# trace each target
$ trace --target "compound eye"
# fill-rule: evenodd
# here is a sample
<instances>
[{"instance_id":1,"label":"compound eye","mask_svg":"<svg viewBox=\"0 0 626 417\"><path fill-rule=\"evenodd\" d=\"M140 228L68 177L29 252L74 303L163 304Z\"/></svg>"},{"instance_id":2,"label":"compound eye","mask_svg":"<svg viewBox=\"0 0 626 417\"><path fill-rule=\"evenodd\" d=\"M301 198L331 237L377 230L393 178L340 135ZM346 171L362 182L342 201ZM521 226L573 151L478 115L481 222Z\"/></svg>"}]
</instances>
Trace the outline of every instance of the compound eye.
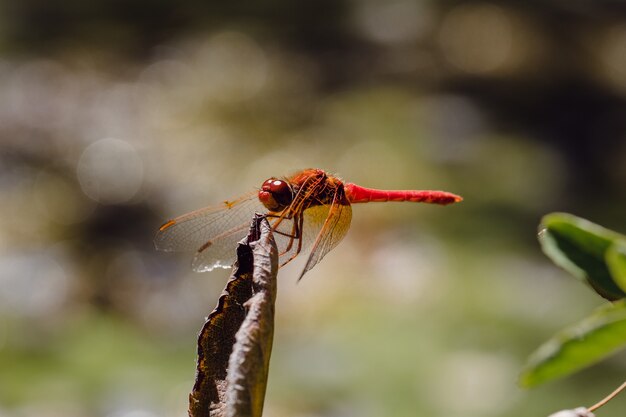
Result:
<instances>
[{"instance_id":1,"label":"compound eye","mask_svg":"<svg viewBox=\"0 0 626 417\"><path fill-rule=\"evenodd\" d=\"M292 190L290 186L286 181L276 179L272 179L265 182L269 184L269 190L273 197L276 202L282 206L288 206L292 201Z\"/></svg>"},{"instance_id":2,"label":"compound eye","mask_svg":"<svg viewBox=\"0 0 626 417\"><path fill-rule=\"evenodd\" d=\"M258 198L267 209L273 211L279 211L284 209L290 205L292 201L292 190L290 184L285 181L272 178L270 178L263 183L261 189L258 194Z\"/></svg>"}]
</instances>

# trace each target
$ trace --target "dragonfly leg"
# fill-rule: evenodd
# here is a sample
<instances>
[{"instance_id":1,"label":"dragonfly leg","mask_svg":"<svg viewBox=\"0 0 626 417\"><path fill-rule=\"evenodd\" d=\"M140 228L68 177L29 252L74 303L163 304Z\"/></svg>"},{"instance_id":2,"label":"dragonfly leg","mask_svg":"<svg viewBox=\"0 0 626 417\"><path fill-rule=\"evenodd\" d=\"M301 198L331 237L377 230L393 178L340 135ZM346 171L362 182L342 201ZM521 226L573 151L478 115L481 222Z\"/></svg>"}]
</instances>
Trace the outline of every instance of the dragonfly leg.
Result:
<instances>
[{"instance_id":1,"label":"dragonfly leg","mask_svg":"<svg viewBox=\"0 0 626 417\"><path fill-rule=\"evenodd\" d=\"M294 222L294 226L296 230L296 233L298 241L298 245L295 253L291 255L289 259L288 259L280 265L283 266L292 260L301 252L302 248L302 239L301 232L303 227L303 223L304 217L302 216L297 216ZM287 253L291 248L293 241L293 237L290 242L289 247L284 253Z\"/></svg>"},{"instance_id":2,"label":"dragonfly leg","mask_svg":"<svg viewBox=\"0 0 626 417\"><path fill-rule=\"evenodd\" d=\"M302 237L300 233L301 233L303 226L303 222L304 218L303 216L299 216L299 218L297 222L298 226L298 236L299 234L298 243L298 247L296 253L296 255L300 253L302 249Z\"/></svg>"},{"instance_id":3,"label":"dragonfly leg","mask_svg":"<svg viewBox=\"0 0 626 417\"><path fill-rule=\"evenodd\" d=\"M281 231L277 229L283 219L287 219L289 220L292 218L290 217L276 216L278 215L274 214L269 213L264 216L273 218L278 219L273 225L272 223L272 231L277 234L283 236L289 237L293 239L298 239L297 230L295 232L293 225L290 233L285 232L281 232Z\"/></svg>"},{"instance_id":4,"label":"dragonfly leg","mask_svg":"<svg viewBox=\"0 0 626 417\"><path fill-rule=\"evenodd\" d=\"M277 228L281 221L286 218L291 219L290 217L284 217L276 215L270 214L266 214L266 217L275 218L280 219L276 223L272 224L272 228L274 233L293 239L299 239L299 232L297 226L297 221L295 221L292 227L292 231L289 233L280 231ZM291 247L291 242L290 245Z\"/></svg>"},{"instance_id":5,"label":"dragonfly leg","mask_svg":"<svg viewBox=\"0 0 626 417\"><path fill-rule=\"evenodd\" d=\"M292 250L294 244L294 240L299 240L298 248L295 254L293 255L284 263L281 266L293 259L301 250L301 234L303 219L303 217L298 215L288 217L283 215L276 215L271 213L267 213L265 217L275 218L279 219L272 225L273 232L279 235L284 236L289 238L289 241L286 247L278 256L282 256L288 253ZM278 230L277 228L283 219L293 219L292 228L289 233Z\"/></svg>"},{"instance_id":6,"label":"dragonfly leg","mask_svg":"<svg viewBox=\"0 0 626 417\"><path fill-rule=\"evenodd\" d=\"M284 219L291 220L293 217L293 215L289 213L285 213L289 210L285 210L282 214L266 213L265 216L267 218L273 218L277 219L273 225L271 226L274 228L278 227L280 224Z\"/></svg>"}]
</instances>

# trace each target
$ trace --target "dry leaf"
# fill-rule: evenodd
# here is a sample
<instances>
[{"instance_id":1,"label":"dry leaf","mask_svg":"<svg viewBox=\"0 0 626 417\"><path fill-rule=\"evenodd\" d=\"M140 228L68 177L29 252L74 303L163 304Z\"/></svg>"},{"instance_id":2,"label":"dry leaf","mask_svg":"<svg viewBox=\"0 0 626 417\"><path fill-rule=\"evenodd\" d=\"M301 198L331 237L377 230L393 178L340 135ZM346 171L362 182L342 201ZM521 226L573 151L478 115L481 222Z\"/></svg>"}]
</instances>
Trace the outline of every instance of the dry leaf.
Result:
<instances>
[{"instance_id":1,"label":"dry leaf","mask_svg":"<svg viewBox=\"0 0 626 417\"><path fill-rule=\"evenodd\" d=\"M276 279L278 267L278 254L269 224L264 216L256 215L248 236L240 242L237 251L237 259L230 277L214 311L209 315L198 337L198 355L196 379L190 398L189 411L190 417L261 417L266 387L273 336L274 316L274 306L276 294Z\"/></svg>"}]
</instances>

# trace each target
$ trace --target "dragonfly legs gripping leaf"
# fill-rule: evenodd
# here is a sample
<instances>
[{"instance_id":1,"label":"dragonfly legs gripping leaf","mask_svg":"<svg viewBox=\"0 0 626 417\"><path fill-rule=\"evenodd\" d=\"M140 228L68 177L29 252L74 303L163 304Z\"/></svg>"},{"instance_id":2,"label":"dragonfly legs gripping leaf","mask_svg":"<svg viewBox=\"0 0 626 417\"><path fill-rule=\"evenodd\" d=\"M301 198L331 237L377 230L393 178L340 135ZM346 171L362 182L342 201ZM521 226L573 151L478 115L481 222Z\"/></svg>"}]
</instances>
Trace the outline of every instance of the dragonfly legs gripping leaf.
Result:
<instances>
[{"instance_id":1,"label":"dragonfly legs gripping leaf","mask_svg":"<svg viewBox=\"0 0 626 417\"><path fill-rule=\"evenodd\" d=\"M283 214L279 215L270 213L264 215L268 218L273 218L277 219L272 225L273 232L279 235L289 238L289 241L287 245L278 255L281 256L288 254L292 249L294 244L294 240L297 240L297 247L294 253L279 266L283 266L295 258L302 250L302 233L304 217L301 215L286 216ZM292 229L290 233L288 233L278 230L279 226L284 219L293 220L292 225Z\"/></svg>"}]
</instances>

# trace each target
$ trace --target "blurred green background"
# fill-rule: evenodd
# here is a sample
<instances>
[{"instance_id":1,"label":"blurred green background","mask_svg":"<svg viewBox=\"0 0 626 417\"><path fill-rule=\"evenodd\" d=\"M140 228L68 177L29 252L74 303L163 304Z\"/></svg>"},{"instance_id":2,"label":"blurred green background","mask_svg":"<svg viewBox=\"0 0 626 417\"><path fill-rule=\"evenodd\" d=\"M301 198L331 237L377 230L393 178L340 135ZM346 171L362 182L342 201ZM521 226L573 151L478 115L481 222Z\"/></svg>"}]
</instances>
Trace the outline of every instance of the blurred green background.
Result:
<instances>
[{"instance_id":1,"label":"blurred green background","mask_svg":"<svg viewBox=\"0 0 626 417\"><path fill-rule=\"evenodd\" d=\"M540 216L553 210L568 211L624 233L626 229L626 3L616 0L543 1L529 2L326 0L306 3L284 0L250 2L114 0L75 1L1 0L0 11L0 416L127 417L185 416L195 369L196 334L215 303L230 271L197 274L190 272L190 254L155 253L151 238L164 219L253 190L266 179L309 167L321 167L359 185L383 188L443 189L465 196L464 203L446 208L407 204L371 204L354 207L352 229L345 240L296 286L301 264L290 264L280 272L276 330L265 416L314 417L393 416L534 417L595 402L624 380L626 356L620 354L587 371L530 391L519 390L515 382L527 355L554 332L586 316L602 300L542 256L535 235ZM623 416L624 398L619 398L597 413L604 417Z\"/></svg>"}]
</instances>

